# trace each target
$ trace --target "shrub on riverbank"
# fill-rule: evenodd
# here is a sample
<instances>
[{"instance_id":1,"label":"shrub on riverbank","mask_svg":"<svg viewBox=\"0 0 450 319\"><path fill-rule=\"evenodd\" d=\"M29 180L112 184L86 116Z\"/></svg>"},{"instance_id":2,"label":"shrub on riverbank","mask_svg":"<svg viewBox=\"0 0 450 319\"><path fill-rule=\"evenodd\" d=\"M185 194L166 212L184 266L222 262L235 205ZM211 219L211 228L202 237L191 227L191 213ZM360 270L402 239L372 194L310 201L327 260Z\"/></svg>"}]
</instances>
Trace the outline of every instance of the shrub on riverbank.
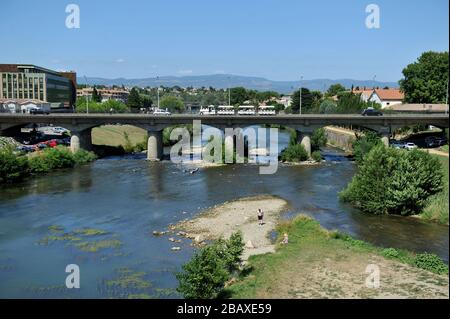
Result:
<instances>
[{"instance_id":1,"label":"shrub on riverbank","mask_svg":"<svg viewBox=\"0 0 450 319\"><path fill-rule=\"evenodd\" d=\"M95 153L84 151L83 149L73 154L67 147L60 146L53 148L49 148L28 155L17 153L11 148L4 148L0 150L0 183L15 182L31 175L47 173L54 169L69 168L90 162L96 159Z\"/></svg>"},{"instance_id":2,"label":"shrub on riverbank","mask_svg":"<svg viewBox=\"0 0 450 319\"><path fill-rule=\"evenodd\" d=\"M314 151L313 153L312 151L311 157L314 161L319 162L322 160L322 155L320 151Z\"/></svg>"},{"instance_id":3,"label":"shrub on riverbank","mask_svg":"<svg viewBox=\"0 0 450 319\"><path fill-rule=\"evenodd\" d=\"M232 275L239 267L243 250L242 234L239 232L234 234L227 240L218 240L197 252L191 260L182 267L183 271L176 274L179 284L178 290L187 299L210 299L217 298L225 286L225 283L230 279Z\"/></svg>"},{"instance_id":4,"label":"shrub on riverbank","mask_svg":"<svg viewBox=\"0 0 450 319\"><path fill-rule=\"evenodd\" d=\"M9 182L13 182L21 179L25 176L27 172L29 167L27 158L22 156L17 156L13 151L13 147L6 146L0 149L0 184Z\"/></svg>"},{"instance_id":5,"label":"shrub on riverbank","mask_svg":"<svg viewBox=\"0 0 450 319\"><path fill-rule=\"evenodd\" d=\"M434 157L439 160L443 169L444 173L444 186L442 191L434 195L429 198L427 206L425 207L421 216L423 219L437 222L441 224L448 225L449 223L449 158L444 156L432 155Z\"/></svg>"},{"instance_id":6,"label":"shrub on riverbank","mask_svg":"<svg viewBox=\"0 0 450 319\"><path fill-rule=\"evenodd\" d=\"M365 212L376 214L389 214L412 215L417 214L422 211L427 204L429 197L440 192L443 186L443 173L439 161L429 154L418 150L408 151L389 148L382 145L377 145L362 159L356 174L347 188L340 193L340 197L343 201L348 202Z\"/></svg>"},{"instance_id":7,"label":"shrub on riverbank","mask_svg":"<svg viewBox=\"0 0 450 319\"><path fill-rule=\"evenodd\" d=\"M289 162L297 162L304 161L308 160L308 154L305 149L303 145L299 144L292 145L292 144L285 149L281 152L280 157L282 161Z\"/></svg>"},{"instance_id":8,"label":"shrub on riverbank","mask_svg":"<svg viewBox=\"0 0 450 319\"><path fill-rule=\"evenodd\" d=\"M370 152L375 146L382 144L381 140L375 132L370 131L366 131L363 135L357 135L357 138L353 141L352 146L355 161L359 164L363 161L364 156Z\"/></svg>"}]
</instances>

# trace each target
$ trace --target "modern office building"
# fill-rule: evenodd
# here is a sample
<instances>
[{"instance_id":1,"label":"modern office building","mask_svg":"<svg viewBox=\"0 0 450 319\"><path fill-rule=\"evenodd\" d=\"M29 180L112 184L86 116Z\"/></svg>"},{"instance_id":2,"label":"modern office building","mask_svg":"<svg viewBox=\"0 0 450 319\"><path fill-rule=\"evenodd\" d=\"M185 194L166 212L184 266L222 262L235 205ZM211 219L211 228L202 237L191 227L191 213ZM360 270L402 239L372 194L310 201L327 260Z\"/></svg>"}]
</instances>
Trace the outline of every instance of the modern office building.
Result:
<instances>
[{"instance_id":1,"label":"modern office building","mask_svg":"<svg viewBox=\"0 0 450 319\"><path fill-rule=\"evenodd\" d=\"M69 111L73 110L76 100L76 72L59 72L36 66L27 64L0 64L0 99L19 100L30 99L50 103L52 111Z\"/></svg>"}]
</instances>

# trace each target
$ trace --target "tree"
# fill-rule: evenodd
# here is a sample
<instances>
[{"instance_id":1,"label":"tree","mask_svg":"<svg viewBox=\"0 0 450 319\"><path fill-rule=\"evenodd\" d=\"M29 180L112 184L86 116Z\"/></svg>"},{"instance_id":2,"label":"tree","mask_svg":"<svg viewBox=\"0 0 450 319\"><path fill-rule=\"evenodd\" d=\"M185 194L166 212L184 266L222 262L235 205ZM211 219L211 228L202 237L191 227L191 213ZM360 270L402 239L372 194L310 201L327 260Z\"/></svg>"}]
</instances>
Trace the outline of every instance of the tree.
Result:
<instances>
[{"instance_id":1,"label":"tree","mask_svg":"<svg viewBox=\"0 0 450 319\"><path fill-rule=\"evenodd\" d=\"M230 236L230 239L226 240L220 239L198 251L189 262L182 266L182 272L176 274L179 284L177 290L187 299L209 299L216 298L223 289L227 280L229 280L231 276L238 268L240 263L244 245L242 239L242 234L239 232Z\"/></svg>"},{"instance_id":2,"label":"tree","mask_svg":"<svg viewBox=\"0 0 450 319\"><path fill-rule=\"evenodd\" d=\"M447 92L449 61L449 52L436 52L430 51L422 54L415 63L409 64L403 71L404 79L400 80L400 87L405 95L405 102L410 103L445 103Z\"/></svg>"},{"instance_id":3,"label":"tree","mask_svg":"<svg viewBox=\"0 0 450 319\"><path fill-rule=\"evenodd\" d=\"M306 88L302 88L302 113L310 113L311 110L313 105L313 96L310 90ZM298 90L293 93L292 100L291 109L294 114L298 114L299 113L300 103L300 90Z\"/></svg>"},{"instance_id":4,"label":"tree","mask_svg":"<svg viewBox=\"0 0 450 319\"><path fill-rule=\"evenodd\" d=\"M231 105L242 105L244 102L245 101L249 99L249 95L247 91L244 87L236 87L230 89Z\"/></svg>"},{"instance_id":5,"label":"tree","mask_svg":"<svg viewBox=\"0 0 450 319\"><path fill-rule=\"evenodd\" d=\"M439 160L428 153L417 150L410 151L393 149L380 144L374 147L363 159L356 174L346 189L340 193L340 198L344 201L348 202L365 212L375 214L390 214L411 215L419 213L426 205L429 197L441 191L443 187L443 173Z\"/></svg>"},{"instance_id":6,"label":"tree","mask_svg":"<svg viewBox=\"0 0 450 319\"><path fill-rule=\"evenodd\" d=\"M334 84L329 87L326 94L328 96L333 96L337 95L342 92L346 91L346 88L342 85L339 83L335 84Z\"/></svg>"},{"instance_id":7,"label":"tree","mask_svg":"<svg viewBox=\"0 0 450 319\"><path fill-rule=\"evenodd\" d=\"M324 114L331 114L336 113L337 106L335 102L329 99L326 99L320 104L319 109L319 113Z\"/></svg>"},{"instance_id":8,"label":"tree","mask_svg":"<svg viewBox=\"0 0 450 319\"><path fill-rule=\"evenodd\" d=\"M176 112L180 113L184 111L185 107L183 101L178 98L174 96L165 96L161 99L160 103L160 107L164 109L166 108L170 111L172 112Z\"/></svg>"},{"instance_id":9,"label":"tree","mask_svg":"<svg viewBox=\"0 0 450 319\"><path fill-rule=\"evenodd\" d=\"M320 128L315 130L311 136L311 147L312 151L316 151L320 149L320 147L322 147L326 145L327 141L327 136L325 130L326 129Z\"/></svg>"},{"instance_id":10,"label":"tree","mask_svg":"<svg viewBox=\"0 0 450 319\"><path fill-rule=\"evenodd\" d=\"M130 92L129 97L128 95L127 105L131 111L137 113L142 106L142 102L138 91L135 87L133 87Z\"/></svg>"},{"instance_id":11,"label":"tree","mask_svg":"<svg viewBox=\"0 0 450 319\"><path fill-rule=\"evenodd\" d=\"M383 144L377 133L371 131L367 131L362 135L357 135L357 138L353 141L352 145L354 157L357 163L362 163L365 155L371 151L374 147Z\"/></svg>"},{"instance_id":12,"label":"tree","mask_svg":"<svg viewBox=\"0 0 450 319\"><path fill-rule=\"evenodd\" d=\"M146 95L142 95L140 96L141 100L141 103L142 107L148 109L152 107L153 103L153 101L150 96Z\"/></svg>"},{"instance_id":13,"label":"tree","mask_svg":"<svg viewBox=\"0 0 450 319\"><path fill-rule=\"evenodd\" d=\"M102 103L102 97L101 95L97 90L95 86L93 89L92 97L92 101L100 103L101 101Z\"/></svg>"}]
</instances>

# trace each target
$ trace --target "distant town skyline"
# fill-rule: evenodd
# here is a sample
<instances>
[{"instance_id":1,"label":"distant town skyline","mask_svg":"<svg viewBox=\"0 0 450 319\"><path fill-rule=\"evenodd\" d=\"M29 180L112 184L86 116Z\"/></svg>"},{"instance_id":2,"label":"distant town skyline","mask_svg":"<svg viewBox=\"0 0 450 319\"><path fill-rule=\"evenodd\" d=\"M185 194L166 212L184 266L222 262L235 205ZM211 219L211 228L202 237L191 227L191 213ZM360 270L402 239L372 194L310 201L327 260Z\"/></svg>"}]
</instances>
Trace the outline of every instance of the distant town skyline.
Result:
<instances>
[{"instance_id":1,"label":"distant town skyline","mask_svg":"<svg viewBox=\"0 0 450 319\"><path fill-rule=\"evenodd\" d=\"M448 0L423 1L419 0L335 1L326 0L308 1L287 1L263 0L257 3L231 0L226 2L198 1L136 1L117 3L84 0L68 2L46 0L38 2L3 0L0 15L0 26L3 30L0 63L28 63L58 70L75 70L79 77L124 78L130 79L169 76L228 74L261 77L277 81L297 81L302 75L304 79L349 79L397 82L402 76L401 70L408 64L413 62L425 51L448 51L449 37ZM70 2L80 7L80 29L68 29L65 24L68 14L64 11ZM380 29L368 29L365 23L368 14L366 8L372 2L380 8ZM31 25L19 21L34 21Z\"/></svg>"}]
</instances>

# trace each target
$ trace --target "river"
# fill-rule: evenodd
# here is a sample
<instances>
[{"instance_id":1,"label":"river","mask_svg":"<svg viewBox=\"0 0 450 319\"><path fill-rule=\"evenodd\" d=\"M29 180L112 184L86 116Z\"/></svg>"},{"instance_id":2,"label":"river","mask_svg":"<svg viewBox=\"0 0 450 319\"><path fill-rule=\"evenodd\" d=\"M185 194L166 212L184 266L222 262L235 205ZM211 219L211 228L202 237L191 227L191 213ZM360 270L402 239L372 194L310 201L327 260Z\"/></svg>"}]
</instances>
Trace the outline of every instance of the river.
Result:
<instances>
[{"instance_id":1,"label":"river","mask_svg":"<svg viewBox=\"0 0 450 319\"><path fill-rule=\"evenodd\" d=\"M103 158L89 165L69 170L62 170L18 184L1 188L0 197L0 298L127 298L140 297L167 298L180 297L174 290L177 284L174 273L191 257L193 251L188 240L175 244L169 241L167 236L155 237L151 232L167 229L168 225L193 216L208 207L242 197L265 194L277 195L289 201L291 209L284 217L290 217L300 213L308 214L316 219L326 228L342 230L356 237L381 246L403 248L419 252L426 251L436 253L448 262L449 244L449 227L409 218L367 215L340 203L337 194L348 184L355 172L355 166L337 150L326 147L323 151L327 162L319 166L280 166L275 175L259 175L256 165L236 165L201 169L195 174L188 173L180 166L167 161L156 163L147 162L144 155ZM80 267L81 289L66 289L65 284L66 274L65 269L68 264L76 264ZM60 236L69 233L76 234L77 229L90 228L107 232L97 236L77 235L65 240ZM95 251L85 251L87 246L76 246L81 242L91 242L95 240L105 240L106 246ZM280 150L290 138L283 132L280 136ZM181 246L181 251L171 251L172 246Z\"/></svg>"}]
</instances>

